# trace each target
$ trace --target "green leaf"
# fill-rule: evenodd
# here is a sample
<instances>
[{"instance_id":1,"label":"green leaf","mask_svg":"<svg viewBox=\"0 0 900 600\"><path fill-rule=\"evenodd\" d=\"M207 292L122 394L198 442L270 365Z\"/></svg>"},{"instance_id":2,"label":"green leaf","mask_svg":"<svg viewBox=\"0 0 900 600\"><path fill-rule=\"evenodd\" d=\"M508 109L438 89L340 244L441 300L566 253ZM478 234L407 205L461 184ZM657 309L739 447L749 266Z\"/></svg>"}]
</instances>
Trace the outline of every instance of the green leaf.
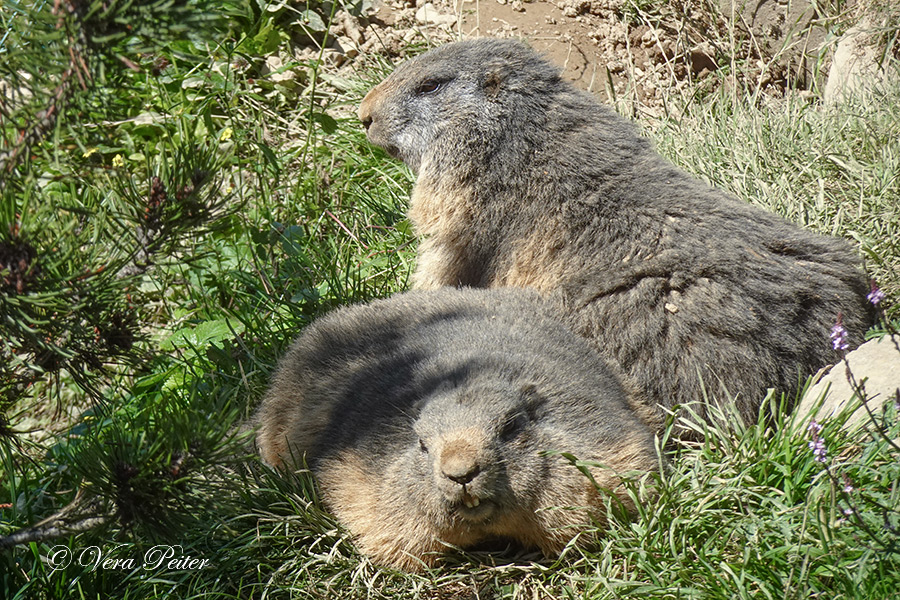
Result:
<instances>
[{"instance_id":1,"label":"green leaf","mask_svg":"<svg viewBox=\"0 0 900 600\"><path fill-rule=\"evenodd\" d=\"M210 344L233 338L237 334L244 332L244 325L237 319L220 318L215 320L205 321L190 327L183 328L175 332L160 344L162 349L167 350L178 348L204 348Z\"/></svg>"},{"instance_id":2,"label":"green leaf","mask_svg":"<svg viewBox=\"0 0 900 600\"><path fill-rule=\"evenodd\" d=\"M326 31L327 25L320 15L310 10L300 11L301 18L293 23L291 24L298 26L302 29L319 33Z\"/></svg>"},{"instance_id":3,"label":"green leaf","mask_svg":"<svg viewBox=\"0 0 900 600\"><path fill-rule=\"evenodd\" d=\"M313 121L317 123L326 134L332 134L336 132L338 128L338 122L328 114L324 112L313 112L311 116Z\"/></svg>"}]
</instances>

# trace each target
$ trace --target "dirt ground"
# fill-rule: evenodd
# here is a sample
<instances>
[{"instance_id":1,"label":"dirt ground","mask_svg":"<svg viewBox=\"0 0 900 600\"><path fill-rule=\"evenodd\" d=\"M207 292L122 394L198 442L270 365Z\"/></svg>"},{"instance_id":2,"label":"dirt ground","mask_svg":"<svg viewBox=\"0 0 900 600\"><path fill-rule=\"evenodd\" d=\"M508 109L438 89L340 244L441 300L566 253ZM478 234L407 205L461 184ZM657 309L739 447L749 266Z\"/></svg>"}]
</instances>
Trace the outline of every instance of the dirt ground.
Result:
<instances>
[{"instance_id":1,"label":"dirt ground","mask_svg":"<svg viewBox=\"0 0 900 600\"><path fill-rule=\"evenodd\" d=\"M733 83L737 75L743 84L781 95L786 89L809 90L820 73L813 67L833 44L835 19L819 15L810 0L670 0L666 3L635 0L444 0L377 0L365 17L342 17L333 31L338 47L351 58L363 52L377 52L393 59L403 57L409 44L438 44L457 39L482 36L523 38L564 68L564 75L579 86L613 100L628 96L645 110L659 111L666 91L688 87L688 82L709 79L709 86ZM709 77L718 70L723 77Z\"/></svg>"}]
</instances>

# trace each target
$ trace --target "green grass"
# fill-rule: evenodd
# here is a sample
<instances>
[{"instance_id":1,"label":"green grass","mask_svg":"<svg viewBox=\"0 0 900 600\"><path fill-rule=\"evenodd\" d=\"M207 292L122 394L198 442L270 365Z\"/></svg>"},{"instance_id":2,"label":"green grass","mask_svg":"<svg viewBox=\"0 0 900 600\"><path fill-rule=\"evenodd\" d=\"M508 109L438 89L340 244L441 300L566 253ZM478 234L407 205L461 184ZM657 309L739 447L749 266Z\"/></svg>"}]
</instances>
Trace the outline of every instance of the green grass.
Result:
<instances>
[{"instance_id":1,"label":"green grass","mask_svg":"<svg viewBox=\"0 0 900 600\"><path fill-rule=\"evenodd\" d=\"M304 75L288 87L256 69L263 56L287 42L258 25L239 43L212 45L204 62L192 62L174 50L162 77L144 75L129 82L136 113L153 111L168 117L151 123L107 125L93 160L71 172L65 159L37 163L58 178L63 199L71 178L109 200L117 193L145 194L150 174L176 173L186 160L184 140L204 140L222 221L182 240L174 255L140 280L148 302L140 368L111 370L96 402L89 402L65 372L8 411L13 429L28 415L40 415L39 427L54 418L42 393L51 388L66 409L83 407L62 436L0 436L0 535L29 527L81 498L95 500L73 506L111 518L93 529L0 551L0 585L10 598L510 598L891 598L900 586L900 525L900 451L886 440L900 436L898 412L888 405L882 437L875 429L852 435L841 430L842 416L824 423L828 463L814 461L804 418L783 415L773 427L743 426L727 410L706 430L703 444L676 443L661 474L627 483L640 508L633 518L615 517L595 544L569 548L558 561L529 554L451 553L443 566L414 576L380 568L358 554L348 534L323 508L308 473L285 479L258 464L245 423L258 403L277 358L305 324L333 307L405 290L414 262L414 242L404 212L412 177L407 170L367 143L353 112L366 89L387 71L374 60L353 76L336 77L314 62L289 65ZM829 109L797 99L763 102L753 93L698 93L666 119L642 122L661 152L702 178L809 227L851 239L867 259L867 269L888 294L888 316L896 318L900 290L900 92L899 86L883 97L864 97ZM140 568L145 556L159 545L210 563L202 570ZM138 561L118 569L95 565L92 546L111 558ZM54 572L54 548L77 559ZM239 56L250 69L230 68ZM111 169L116 155L124 156L124 166Z\"/></svg>"}]
</instances>

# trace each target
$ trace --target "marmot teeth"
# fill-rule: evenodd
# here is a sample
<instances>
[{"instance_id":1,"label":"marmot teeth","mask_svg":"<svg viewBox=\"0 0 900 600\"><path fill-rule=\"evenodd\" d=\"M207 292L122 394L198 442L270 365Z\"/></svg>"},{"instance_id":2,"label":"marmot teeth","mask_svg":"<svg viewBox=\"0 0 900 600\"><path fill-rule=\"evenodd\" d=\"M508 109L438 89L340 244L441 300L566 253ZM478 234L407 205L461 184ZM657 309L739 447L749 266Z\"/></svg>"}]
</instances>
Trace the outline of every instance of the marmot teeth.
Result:
<instances>
[{"instance_id":1,"label":"marmot teeth","mask_svg":"<svg viewBox=\"0 0 900 600\"><path fill-rule=\"evenodd\" d=\"M467 494L463 495L463 502L466 507L470 509L478 507L480 503L480 501L478 497Z\"/></svg>"}]
</instances>

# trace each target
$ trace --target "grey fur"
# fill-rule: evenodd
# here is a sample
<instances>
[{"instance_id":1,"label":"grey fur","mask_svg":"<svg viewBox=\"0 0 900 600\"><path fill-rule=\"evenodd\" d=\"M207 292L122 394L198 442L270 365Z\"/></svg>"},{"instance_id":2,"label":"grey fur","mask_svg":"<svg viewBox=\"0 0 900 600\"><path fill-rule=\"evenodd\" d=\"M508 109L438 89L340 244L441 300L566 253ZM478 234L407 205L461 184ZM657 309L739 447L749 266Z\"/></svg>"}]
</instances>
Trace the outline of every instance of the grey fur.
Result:
<instances>
[{"instance_id":1,"label":"grey fur","mask_svg":"<svg viewBox=\"0 0 900 600\"><path fill-rule=\"evenodd\" d=\"M557 301L572 327L643 386L649 399L665 407L702 399L701 378L710 397L734 396L745 419L753 420L769 386L793 395L799 381L840 357L830 346L829 331L840 315L852 348L860 343L875 314L864 298L869 285L848 242L805 230L703 183L660 157L633 125L559 77L558 69L518 41L481 39L442 46L405 63L368 95L359 111L371 140L408 163L418 176L409 213L422 235L416 286L531 286Z\"/></svg>"},{"instance_id":2,"label":"grey fur","mask_svg":"<svg viewBox=\"0 0 900 600\"><path fill-rule=\"evenodd\" d=\"M626 391L586 341L579 339L550 314L539 294L524 290L444 290L401 293L389 299L339 309L307 327L282 360L258 414L258 442L263 458L272 465L289 466L304 456L321 483L323 499L357 539L361 548L379 562L410 569L433 561L443 542L467 546L500 536L556 553L591 519L585 510L541 510L556 506L590 507L590 514L602 521L602 499L587 479L560 456L542 454L550 450L570 452L580 458L596 460L616 471L653 470L658 462L652 430L632 411ZM594 477L603 487L616 488L619 480L612 472L597 468ZM464 500L479 499L478 508L465 509ZM614 491L627 506L631 502L620 488Z\"/></svg>"}]
</instances>

